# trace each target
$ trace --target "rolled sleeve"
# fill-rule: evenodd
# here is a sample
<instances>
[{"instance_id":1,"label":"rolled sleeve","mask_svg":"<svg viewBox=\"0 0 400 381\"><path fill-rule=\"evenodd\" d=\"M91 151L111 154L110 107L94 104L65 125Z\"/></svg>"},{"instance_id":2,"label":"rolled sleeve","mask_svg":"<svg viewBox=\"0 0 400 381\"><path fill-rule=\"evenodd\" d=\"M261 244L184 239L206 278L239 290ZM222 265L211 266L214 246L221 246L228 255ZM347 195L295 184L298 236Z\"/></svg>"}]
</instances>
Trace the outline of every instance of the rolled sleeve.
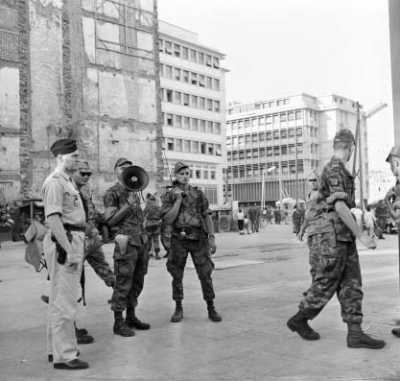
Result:
<instances>
[{"instance_id":1,"label":"rolled sleeve","mask_svg":"<svg viewBox=\"0 0 400 381\"><path fill-rule=\"evenodd\" d=\"M63 203L64 189L62 184L58 182L53 180L54 181L49 181L44 190L43 200L44 204L45 214L46 218L54 214L58 214L62 215L63 211Z\"/></svg>"},{"instance_id":2,"label":"rolled sleeve","mask_svg":"<svg viewBox=\"0 0 400 381\"><path fill-rule=\"evenodd\" d=\"M203 217L205 217L211 214L211 210L209 208L209 202L203 192L200 192L200 211Z\"/></svg>"}]
</instances>

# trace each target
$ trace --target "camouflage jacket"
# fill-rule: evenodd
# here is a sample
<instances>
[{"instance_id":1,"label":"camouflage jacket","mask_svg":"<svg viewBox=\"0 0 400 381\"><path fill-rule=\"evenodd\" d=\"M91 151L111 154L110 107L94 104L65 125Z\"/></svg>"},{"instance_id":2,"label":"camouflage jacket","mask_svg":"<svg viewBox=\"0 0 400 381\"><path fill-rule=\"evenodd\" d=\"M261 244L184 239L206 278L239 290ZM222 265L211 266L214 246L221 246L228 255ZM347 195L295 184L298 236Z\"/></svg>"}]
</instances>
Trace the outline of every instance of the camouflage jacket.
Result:
<instances>
[{"instance_id":1,"label":"camouflage jacket","mask_svg":"<svg viewBox=\"0 0 400 381\"><path fill-rule=\"evenodd\" d=\"M337 201L343 201L349 209L355 207L355 193L354 178L346 168L342 161L332 156L332 159L327 163L323 169L320 180L320 192L324 200L327 204L329 214L332 220L336 235L336 239L339 241L350 242L356 239L351 231L340 218L334 208Z\"/></svg>"},{"instance_id":2,"label":"camouflage jacket","mask_svg":"<svg viewBox=\"0 0 400 381\"><path fill-rule=\"evenodd\" d=\"M209 207L209 203L203 192L198 188L189 185L187 190L184 193L182 203L177 217L173 224L173 229L179 229L189 227L202 228L205 232L205 218L210 212ZM175 187L163 194L162 199L161 215L164 217L167 212L172 208L176 200L176 195L174 192Z\"/></svg>"},{"instance_id":3,"label":"camouflage jacket","mask_svg":"<svg viewBox=\"0 0 400 381\"><path fill-rule=\"evenodd\" d=\"M139 196L135 193L135 203L130 207L130 211L128 213L117 225L117 234L128 235L130 243L135 246L142 246L143 242L141 237L146 234L143 227L144 217L143 212L141 208ZM115 213L127 204L130 192L117 182L116 184L107 190L104 196L104 207L113 209Z\"/></svg>"},{"instance_id":4,"label":"camouflage jacket","mask_svg":"<svg viewBox=\"0 0 400 381\"><path fill-rule=\"evenodd\" d=\"M83 204L87 218L87 222L92 225L95 225L97 213L95 206L93 202L93 194L89 186L85 185L81 187L80 186L79 190Z\"/></svg>"}]
</instances>

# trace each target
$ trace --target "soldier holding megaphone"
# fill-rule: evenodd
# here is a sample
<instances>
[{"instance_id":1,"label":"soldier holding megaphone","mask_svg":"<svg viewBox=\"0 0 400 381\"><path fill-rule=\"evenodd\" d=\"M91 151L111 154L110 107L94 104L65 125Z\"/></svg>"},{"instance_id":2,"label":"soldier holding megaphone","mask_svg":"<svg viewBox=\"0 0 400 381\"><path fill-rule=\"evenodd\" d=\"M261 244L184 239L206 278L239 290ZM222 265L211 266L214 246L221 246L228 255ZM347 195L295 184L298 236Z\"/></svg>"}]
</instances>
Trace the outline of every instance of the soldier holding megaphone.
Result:
<instances>
[{"instance_id":1,"label":"soldier holding megaphone","mask_svg":"<svg viewBox=\"0 0 400 381\"><path fill-rule=\"evenodd\" d=\"M125 158L119 158L115 164L114 169L117 179L117 183L107 190L104 197L105 218L109 226L116 228L117 232L115 237L114 262L116 281L111 301L111 308L114 312L115 320L113 330L114 334L126 337L134 336L133 328L144 330L149 329L150 325L141 321L136 317L135 310L138 298L143 288L144 280L148 266L148 238L143 226L144 218L140 203L138 192L143 190L148 185L149 179L147 174L141 167L133 166L131 161ZM126 319L123 318L123 310L126 310Z\"/></svg>"}]
</instances>

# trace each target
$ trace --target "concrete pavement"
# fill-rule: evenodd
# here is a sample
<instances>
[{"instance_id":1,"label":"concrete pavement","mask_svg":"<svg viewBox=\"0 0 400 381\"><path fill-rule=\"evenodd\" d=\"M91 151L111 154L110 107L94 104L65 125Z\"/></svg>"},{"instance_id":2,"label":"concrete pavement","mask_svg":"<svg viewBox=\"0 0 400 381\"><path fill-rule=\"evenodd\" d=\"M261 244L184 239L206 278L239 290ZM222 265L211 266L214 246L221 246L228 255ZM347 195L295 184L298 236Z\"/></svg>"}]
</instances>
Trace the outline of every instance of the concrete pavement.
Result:
<instances>
[{"instance_id":1,"label":"concrete pavement","mask_svg":"<svg viewBox=\"0 0 400 381\"><path fill-rule=\"evenodd\" d=\"M385 339L388 345L382 350L350 349L345 346L346 328L340 317L340 309L337 300L332 300L312 325L321 335L321 340L310 343L289 331L285 325L287 319L295 312L302 293L310 284L306 244L297 242L291 231L291 226L268 226L264 232L243 236L233 233L217 234L218 253L215 257L216 269L214 276L217 308L224 320L218 324L208 321L205 303L201 299L200 285L195 272L190 265L185 274L184 322L176 324L168 322L174 308L171 300L170 277L165 268L165 261L151 261L143 295L139 301L138 316L153 325L151 331L139 332L132 339L112 335L112 317L107 300L112 293L89 268L87 272L87 305L79 314L79 325L88 329L95 338L95 344L81 346L81 357L90 363L90 369L83 371L55 371L47 362L45 346L45 325L46 307L38 297L48 289L44 273L38 274L23 260L23 244L5 243L0 251L0 310L0 380L152 380L190 381L210 380L400 380L400 365L398 361L400 341L389 333L396 320L400 318L398 275L397 236L386 236L376 251L360 250L365 295L364 304L365 321L363 326L368 332ZM112 246L106 245L107 257L111 262Z\"/></svg>"}]
</instances>

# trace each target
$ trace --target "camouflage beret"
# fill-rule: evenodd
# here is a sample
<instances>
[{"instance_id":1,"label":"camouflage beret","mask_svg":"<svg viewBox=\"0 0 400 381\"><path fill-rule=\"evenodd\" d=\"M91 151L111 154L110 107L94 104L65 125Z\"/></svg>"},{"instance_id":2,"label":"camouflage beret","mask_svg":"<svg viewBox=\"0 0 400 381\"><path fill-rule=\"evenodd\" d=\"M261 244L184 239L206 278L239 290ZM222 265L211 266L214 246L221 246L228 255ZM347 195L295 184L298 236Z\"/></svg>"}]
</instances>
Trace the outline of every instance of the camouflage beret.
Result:
<instances>
[{"instance_id":1,"label":"camouflage beret","mask_svg":"<svg viewBox=\"0 0 400 381\"><path fill-rule=\"evenodd\" d=\"M334 138L334 143L341 142L346 143L350 143L355 144L355 138L353 134L349 129L344 128L337 131L337 132Z\"/></svg>"},{"instance_id":2,"label":"camouflage beret","mask_svg":"<svg viewBox=\"0 0 400 381\"><path fill-rule=\"evenodd\" d=\"M180 161L175 164L174 170L174 174L176 174L180 171L185 168L189 168L189 165L186 164Z\"/></svg>"},{"instance_id":3,"label":"camouflage beret","mask_svg":"<svg viewBox=\"0 0 400 381\"><path fill-rule=\"evenodd\" d=\"M391 150L389 154L386 159L386 162L389 162L391 157L393 156L396 157L400 157L400 146L394 146Z\"/></svg>"}]
</instances>

